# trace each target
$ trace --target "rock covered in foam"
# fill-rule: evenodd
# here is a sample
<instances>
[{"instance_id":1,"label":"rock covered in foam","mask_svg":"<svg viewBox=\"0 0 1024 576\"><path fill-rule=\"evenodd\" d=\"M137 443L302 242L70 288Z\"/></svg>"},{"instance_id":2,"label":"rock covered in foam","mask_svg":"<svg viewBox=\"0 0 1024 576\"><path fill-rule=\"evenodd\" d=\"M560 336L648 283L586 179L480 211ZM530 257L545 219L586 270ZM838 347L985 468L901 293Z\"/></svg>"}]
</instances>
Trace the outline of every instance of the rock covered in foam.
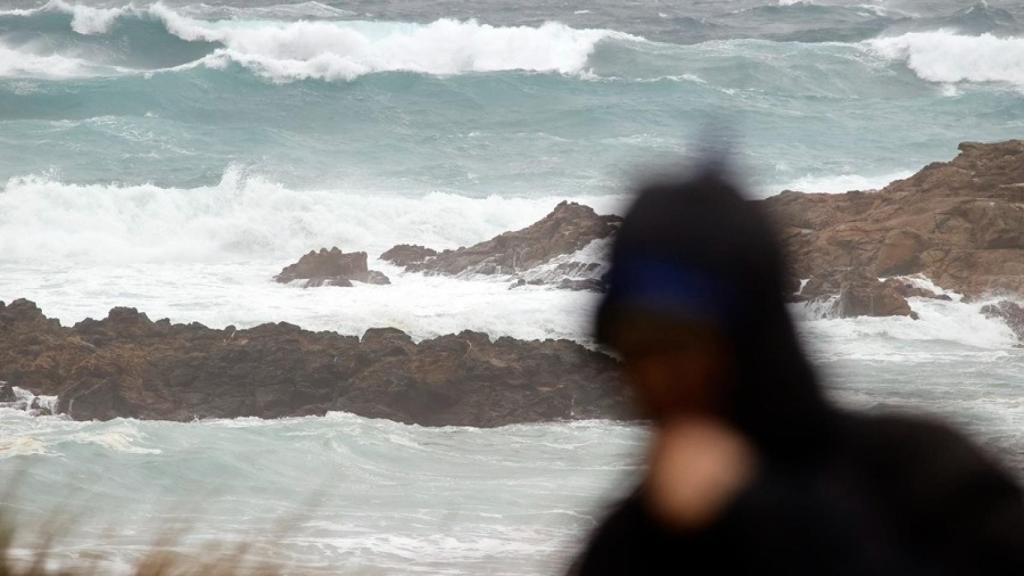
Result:
<instances>
[{"instance_id":1,"label":"rock covered in foam","mask_svg":"<svg viewBox=\"0 0 1024 576\"><path fill-rule=\"evenodd\" d=\"M1011 329L1020 341L1024 342L1024 307L1014 302L1007 300L1003 300L993 304L987 304L982 307L981 312L986 316L990 318L997 318L1003 320Z\"/></svg>"},{"instance_id":2,"label":"rock covered in foam","mask_svg":"<svg viewBox=\"0 0 1024 576\"><path fill-rule=\"evenodd\" d=\"M513 423L580 418L624 418L628 402L615 359L566 340L525 341L466 331L417 342L395 328L371 329L360 338L328 332L310 332L288 323L266 324L243 330L154 321L133 308L114 308L103 320L85 320L69 328L47 319L32 302L21 300L0 309L0 379L38 394L58 394L57 411L79 420L125 417L177 420L253 416L268 418L320 414L333 410L424 425L496 426Z\"/></svg>"},{"instance_id":3,"label":"rock covered in foam","mask_svg":"<svg viewBox=\"0 0 1024 576\"><path fill-rule=\"evenodd\" d=\"M558 286L565 280L599 279L604 263L596 260L585 262L576 261L556 262L579 252L596 241L610 238L621 224L621 217L613 215L599 215L590 207L576 203L563 201L541 220L523 229L503 233L491 239L469 246L437 253L419 246L398 245L384 253L382 258L403 266L409 271L456 276L473 275L503 275L522 280L521 284L547 284ZM587 288L601 288L598 282L587 282ZM585 284L579 283L563 286L575 288Z\"/></svg>"},{"instance_id":4,"label":"rock covered in foam","mask_svg":"<svg viewBox=\"0 0 1024 576\"><path fill-rule=\"evenodd\" d=\"M318 251L311 251L300 258L298 262L285 267L274 279L281 283L288 283L297 280L305 280L304 287L334 286L351 287L353 281L372 284L390 284L388 277L382 273L368 269L367 252L344 253L338 248L333 246L330 250L323 248Z\"/></svg>"}]
</instances>

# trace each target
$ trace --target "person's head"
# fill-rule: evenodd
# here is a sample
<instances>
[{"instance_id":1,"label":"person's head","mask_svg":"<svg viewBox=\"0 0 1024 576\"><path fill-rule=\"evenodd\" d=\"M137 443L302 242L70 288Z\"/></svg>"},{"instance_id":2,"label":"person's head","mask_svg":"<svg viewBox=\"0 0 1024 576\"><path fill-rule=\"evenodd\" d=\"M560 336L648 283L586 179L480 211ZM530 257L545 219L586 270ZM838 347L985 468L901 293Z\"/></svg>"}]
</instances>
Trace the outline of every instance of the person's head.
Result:
<instances>
[{"instance_id":1,"label":"person's head","mask_svg":"<svg viewBox=\"0 0 1024 576\"><path fill-rule=\"evenodd\" d=\"M710 169L688 179L658 181L642 187L622 225L613 248L608 290L597 316L597 338L620 353L641 409L656 424L691 415L708 416L728 420L762 448L784 450L787 442L819 425L826 410L811 372L801 352L784 303L784 260L772 226L758 205L745 199L723 174Z\"/></svg>"}]
</instances>

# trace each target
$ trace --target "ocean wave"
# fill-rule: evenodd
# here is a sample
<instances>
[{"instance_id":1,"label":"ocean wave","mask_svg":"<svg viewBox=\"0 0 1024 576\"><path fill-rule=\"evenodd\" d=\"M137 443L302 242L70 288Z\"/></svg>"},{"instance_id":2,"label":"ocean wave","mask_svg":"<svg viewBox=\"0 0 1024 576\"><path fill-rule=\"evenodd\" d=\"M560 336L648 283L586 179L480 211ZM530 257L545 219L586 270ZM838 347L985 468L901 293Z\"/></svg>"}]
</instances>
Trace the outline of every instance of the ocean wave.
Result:
<instances>
[{"instance_id":1,"label":"ocean wave","mask_svg":"<svg viewBox=\"0 0 1024 576\"><path fill-rule=\"evenodd\" d=\"M7 261L52 258L85 262L209 261L258 257L291 258L316 247L337 245L346 250L368 250L373 257L396 243L413 242L440 248L452 248L479 242L505 231L526 226L546 215L562 198L553 196L528 198L494 196L478 199L438 191L415 197L373 190L353 191L325 189L295 190L234 165L225 170L219 184L192 188L162 187L154 185L71 184L40 175L13 178L0 188L0 252ZM612 196L574 197L604 212L617 209L622 200Z\"/></svg>"},{"instance_id":2,"label":"ocean wave","mask_svg":"<svg viewBox=\"0 0 1024 576\"><path fill-rule=\"evenodd\" d=\"M0 12L1 17L26 19L66 16L70 30L85 37L110 36L108 44L117 47L120 38L132 38L133 28L159 22L165 34L186 42L211 45L199 58L180 58L171 69L201 65L220 69L232 61L272 80L282 82L303 79L350 80L369 73L399 71L438 75L453 75L474 72L519 71L575 74L585 71L588 58L600 41L611 38L640 41L640 37L605 29L576 29L553 21L536 26L494 26L473 20L440 19L424 24L311 19L290 20L205 20L188 16L159 3L144 7L97 8L53 0L38 9ZM115 50L96 50L97 39L62 38L57 44L65 46L68 53L76 52L76 43L85 42L93 56L99 59L94 65L122 65ZM21 47L8 45L11 54L4 60L20 60L45 57L66 57L59 53L36 53L34 43L26 40ZM27 65L0 67L0 75L16 75ZM195 49L188 49L187 56L195 57ZM168 39L150 38L165 45ZM247 13L250 18L263 14ZM75 69L82 76L88 71ZM169 45L168 50L183 48Z\"/></svg>"},{"instance_id":3,"label":"ocean wave","mask_svg":"<svg viewBox=\"0 0 1024 576\"><path fill-rule=\"evenodd\" d=\"M980 82L1006 83L1024 89L1024 38L1012 37L999 37L988 33L977 36L970 36L944 30L929 32L914 32L892 37L874 39L865 43L869 51L884 58L905 63L917 76L926 81L939 83Z\"/></svg>"},{"instance_id":4,"label":"ocean wave","mask_svg":"<svg viewBox=\"0 0 1024 576\"><path fill-rule=\"evenodd\" d=\"M792 190L810 193L842 193L853 190L877 190L896 180L907 178L912 175L913 171L906 170L875 176L867 176L855 174L821 175L808 175L786 183L782 185L769 187L770 191Z\"/></svg>"},{"instance_id":5,"label":"ocean wave","mask_svg":"<svg viewBox=\"0 0 1024 576\"><path fill-rule=\"evenodd\" d=\"M186 33L198 33L201 39L220 41L228 47L207 57L205 64L217 68L230 60L276 81L314 78L328 80L350 80L369 73L392 71L403 71L440 75L452 75L470 72L522 71L572 74L584 72L589 57L598 42L607 38L629 36L607 30L577 30L559 23L549 22L536 27L496 27L476 22L443 19L424 25L387 25L363 23L303 22L270 25L243 29L182 31Z\"/></svg>"},{"instance_id":6,"label":"ocean wave","mask_svg":"<svg viewBox=\"0 0 1024 576\"><path fill-rule=\"evenodd\" d=\"M88 62L77 58L55 54L46 55L27 53L12 49L0 43L0 78L7 77L35 78L44 79L60 79L89 76L97 72L99 68Z\"/></svg>"}]
</instances>

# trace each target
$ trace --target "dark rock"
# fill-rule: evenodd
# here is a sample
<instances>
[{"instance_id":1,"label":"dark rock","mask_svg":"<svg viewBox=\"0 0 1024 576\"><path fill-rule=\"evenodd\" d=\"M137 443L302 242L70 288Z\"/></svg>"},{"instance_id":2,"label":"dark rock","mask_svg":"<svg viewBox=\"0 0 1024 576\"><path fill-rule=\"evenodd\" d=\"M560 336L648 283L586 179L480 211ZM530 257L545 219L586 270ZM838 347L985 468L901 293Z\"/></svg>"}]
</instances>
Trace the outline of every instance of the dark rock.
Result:
<instances>
[{"instance_id":1,"label":"dark rock","mask_svg":"<svg viewBox=\"0 0 1024 576\"><path fill-rule=\"evenodd\" d=\"M13 387L5 382L0 381L0 403L12 403L17 401L17 397L13 391Z\"/></svg>"},{"instance_id":2,"label":"dark rock","mask_svg":"<svg viewBox=\"0 0 1024 576\"><path fill-rule=\"evenodd\" d=\"M862 270L853 270L844 275L836 305L836 315L843 318L862 316L912 316L912 311L905 297L899 294L895 286L881 281Z\"/></svg>"},{"instance_id":3,"label":"dark rock","mask_svg":"<svg viewBox=\"0 0 1024 576\"><path fill-rule=\"evenodd\" d=\"M990 318L997 318L1003 320L1011 329L1020 341L1024 342L1024 307L1014 302L1005 300L992 304L983 305L981 311L984 315Z\"/></svg>"},{"instance_id":4,"label":"dark rock","mask_svg":"<svg viewBox=\"0 0 1024 576\"><path fill-rule=\"evenodd\" d=\"M607 288L606 283L599 279L590 278L584 279L573 279L565 278L558 284L558 288L577 291L583 291L604 292Z\"/></svg>"},{"instance_id":5,"label":"dark rock","mask_svg":"<svg viewBox=\"0 0 1024 576\"><path fill-rule=\"evenodd\" d=\"M414 264L419 264L437 255L437 251L420 245L401 244L395 246L380 255L381 260L400 266L408 266Z\"/></svg>"},{"instance_id":6,"label":"dark rock","mask_svg":"<svg viewBox=\"0 0 1024 576\"><path fill-rule=\"evenodd\" d=\"M504 233L489 240L467 247L435 253L426 258L419 258L422 247L396 246L381 256L400 265L408 257L407 270L430 274L459 275L481 274L486 275L520 275L550 263L554 266L553 270L526 278L527 282L537 280L545 284L559 285L563 279L599 275L604 262L566 262L553 265L557 258L571 255L594 241L609 238L619 227L622 218L612 215L598 215L590 207L563 201L543 219L524 229Z\"/></svg>"},{"instance_id":7,"label":"dark rock","mask_svg":"<svg viewBox=\"0 0 1024 576\"><path fill-rule=\"evenodd\" d=\"M68 329L51 322L29 301L0 308L0 379L38 394L58 395L57 411L76 419L105 419L125 417L187 421L196 418L255 416L267 418L319 414L334 410L425 425L497 426L511 423L578 418L625 418L629 403L615 359L567 340L523 341L510 338L489 339L488 335L469 331L416 343L401 330L386 328L368 330L361 339L329 332L310 332L288 323L266 324L243 330L216 330L194 323L186 325L150 321L146 315L129 308L113 309L105 320L85 320Z\"/></svg>"},{"instance_id":8,"label":"dark rock","mask_svg":"<svg viewBox=\"0 0 1024 576\"><path fill-rule=\"evenodd\" d=\"M34 397L28 409L36 415L52 415L52 411L49 406L40 401L39 397Z\"/></svg>"},{"instance_id":9,"label":"dark rock","mask_svg":"<svg viewBox=\"0 0 1024 576\"><path fill-rule=\"evenodd\" d=\"M899 278L886 278L883 282L886 286L886 288L905 298L910 298L915 297L951 301L952 299L949 295L937 293L931 290L917 286L910 282Z\"/></svg>"},{"instance_id":10,"label":"dark rock","mask_svg":"<svg viewBox=\"0 0 1024 576\"><path fill-rule=\"evenodd\" d=\"M381 272L369 270L367 263L367 254L363 252L343 253L337 246L328 250L312 251L301 257L299 261L286 267L274 278L277 282L286 283L296 280L305 279L304 287L334 286L343 287L351 287L353 281L374 284L390 284L390 280Z\"/></svg>"}]
</instances>

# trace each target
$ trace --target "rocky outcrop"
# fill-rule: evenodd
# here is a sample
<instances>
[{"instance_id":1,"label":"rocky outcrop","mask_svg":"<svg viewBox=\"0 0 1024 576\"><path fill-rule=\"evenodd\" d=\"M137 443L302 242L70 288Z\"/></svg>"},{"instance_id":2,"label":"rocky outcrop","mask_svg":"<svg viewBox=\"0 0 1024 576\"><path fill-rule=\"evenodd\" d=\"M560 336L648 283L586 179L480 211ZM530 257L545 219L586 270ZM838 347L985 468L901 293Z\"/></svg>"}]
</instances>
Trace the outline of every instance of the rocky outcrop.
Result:
<instances>
[{"instance_id":1,"label":"rocky outcrop","mask_svg":"<svg viewBox=\"0 0 1024 576\"><path fill-rule=\"evenodd\" d=\"M524 341L467 331L418 342L399 330L388 328L368 330L361 338L328 332L311 332L286 323L267 324L248 329L212 329L199 324L173 324L166 320L154 321L132 308L113 308L104 320L86 320L68 328L46 317L31 301L17 300L8 305L0 304L0 379L38 394L58 394L57 411L77 419L107 419L117 417L180 420L199 418L254 416L267 418L319 414L334 410L424 425L494 426L512 423L579 418L624 418L628 402L615 359L566 340Z\"/></svg>"},{"instance_id":2,"label":"rocky outcrop","mask_svg":"<svg viewBox=\"0 0 1024 576\"><path fill-rule=\"evenodd\" d=\"M380 259L393 264L404 267L422 263L438 254L438 251L419 245L401 244L395 246L380 255Z\"/></svg>"},{"instance_id":3,"label":"rocky outcrop","mask_svg":"<svg viewBox=\"0 0 1024 576\"><path fill-rule=\"evenodd\" d=\"M284 268L274 279L281 283L288 283L297 280L305 280L304 287L334 286L351 287L353 282L376 284L390 284L390 280L383 273L368 269L366 252L343 253L339 248L334 247L329 250L325 248L305 254L299 261Z\"/></svg>"},{"instance_id":4,"label":"rocky outcrop","mask_svg":"<svg viewBox=\"0 0 1024 576\"><path fill-rule=\"evenodd\" d=\"M419 246L399 245L384 253L381 258L406 267L409 271L457 276L466 275L505 275L523 283L560 285L565 280L599 279L605 263L599 258L586 262L570 259L579 251L591 244L611 237L621 224L621 217L613 215L598 215L592 208L572 202L562 202L550 213L539 221L521 230L507 232L486 241L470 246L437 253ZM600 287L600 283L588 282L587 288ZM571 284L573 288L584 284Z\"/></svg>"},{"instance_id":5,"label":"rocky outcrop","mask_svg":"<svg viewBox=\"0 0 1024 576\"><path fill-rule=\"evenodd\" d=\"M861 316L913 316L912 311L905 297L900 293L895 283L881 281L862 270L858 270L843 276L838 298L836 302L836 316L845 318Z\"/></svg>"},{"instance_id":6,"label":"rocky outcrop","mask_svg":"<svg viewBox=\"0 0 1024 576\"><path fill-rule=\"evenodd\" d=\"M958 292L971 299L990 293L1024 293L1024 140L987 144L961 143L959 156L949 162L933 163L907 179L894 182L877 192L849 192L840 195L786 192L763 201L778 222L793 266L793 278L810 279L812 283L837 285L839 276L851 269L861 269L876 277L923 274L945 289Z\"/></svg>"},{"instance_id":7,"label":"rocky outcrop","mask_svg":"<svg viewBox=\"0 0 1024 576\"><path fill-rule=\"evenodd\" d=\"M1024 342L1024 307L1012 301L1003 300L993 304L987 304L982 307L981 311L986 317L999 319L1004 321L1014 333L1021 342Z\"/></svg>"},{"instance_id":8,"label":"rocky outcrop","mask_svg":"<svg viewBox=\"0 0 1024 576\"><path fill-rule=\"evenodd\" d=\"M826 303L830 305L821 309L826 317L843 318L862 316L908 316L916 319L917 315L911 309L907 298L924 298L944 300L951 300L950 296L921 287L905 278L893 277L882 279L874 276L863 269L851 269L843 272L811 278L794 297L802 301L820 304Z\"/></svg>"}]
</instances>

